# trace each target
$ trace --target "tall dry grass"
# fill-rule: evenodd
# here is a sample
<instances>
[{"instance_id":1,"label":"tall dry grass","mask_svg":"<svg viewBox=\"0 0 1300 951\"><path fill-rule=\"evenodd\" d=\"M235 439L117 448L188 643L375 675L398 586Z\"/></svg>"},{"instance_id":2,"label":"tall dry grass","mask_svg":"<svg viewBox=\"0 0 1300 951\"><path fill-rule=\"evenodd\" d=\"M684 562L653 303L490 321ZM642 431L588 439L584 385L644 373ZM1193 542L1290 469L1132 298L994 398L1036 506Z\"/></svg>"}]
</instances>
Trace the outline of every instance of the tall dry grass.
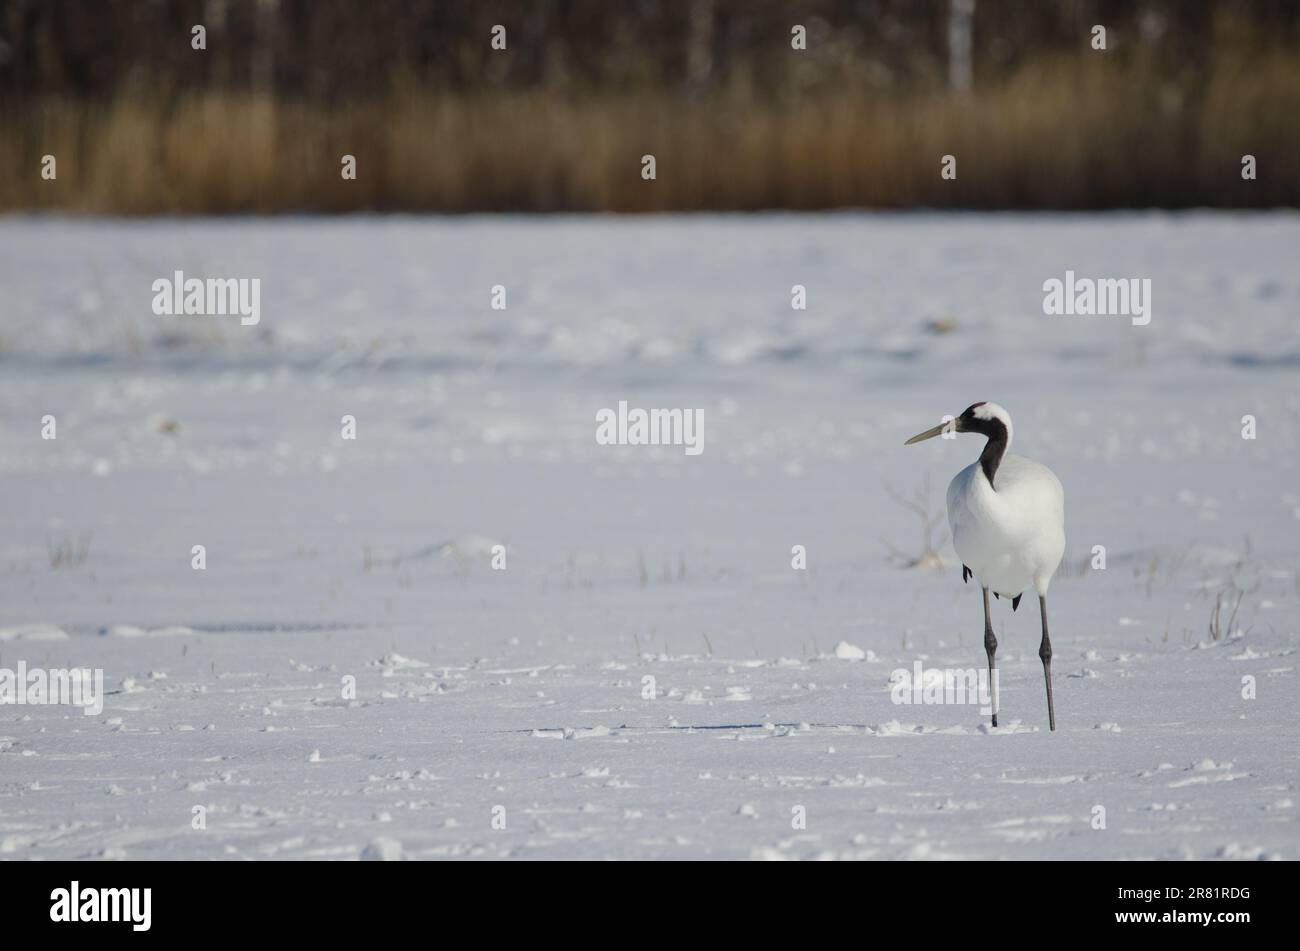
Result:
<instances>
[{"instance_id":1,"label":"tall dry grass","mask_svg":"<svg viewBox=\"0 0 1300 951\"><path fill-rule=\"evenodd\" d=\"M44 209L123 214L392 210L427 211L617 211L816 209L843 207L1073 208L1297 205L1300 195L1300 58L1277 53L1250 59L1219 58L1197 86L1176 86L1139 62L1120 69L1092 57L1038 62L1021 69L997 87L966 98L933 92L900 99L859 91L772 103L735 91L695 99L650 93L564 97L542 92L442 94L407 83L365 101L328 107L255 93L201 92L166 101L146 95L122 96L107 105L52 98L0 109L0 209ZM39 164L44 153L57 156L58 179L42 182ZM657 181L642 181L640 159L647 152L657 156ZM957 156L957 181L939 178L940 156ZM1257 156L1259 179L1241 181L1241 156ZM357 156L358 180L340 178L340 156Z\"/></svg>"}]
</instances>

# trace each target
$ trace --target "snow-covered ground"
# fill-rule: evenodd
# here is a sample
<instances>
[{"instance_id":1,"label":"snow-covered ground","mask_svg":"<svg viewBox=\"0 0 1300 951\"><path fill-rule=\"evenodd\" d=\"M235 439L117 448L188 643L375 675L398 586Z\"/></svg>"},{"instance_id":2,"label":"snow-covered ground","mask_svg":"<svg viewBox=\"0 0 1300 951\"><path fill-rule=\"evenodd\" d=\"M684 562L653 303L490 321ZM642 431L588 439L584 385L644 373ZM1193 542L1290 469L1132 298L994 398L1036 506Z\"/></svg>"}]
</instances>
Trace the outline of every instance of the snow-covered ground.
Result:
<instances>
[{"instance_id":1,"label":"snow-covered ground","mask_svg":"<svg viewBox=\"0 0 1300 951\"><path fill-rule=\"evenodd\" d=\"M1297 644L1300 639L1300 215L955 215L91 221L0 218L0 667L102 667L109 695L97 717L66 706L0 706L0 858L515 857L1244 858L1300 856ZM1058 732L1047 732L1036 605L996 602L1004 727L993 732L975 705L895 705L890 694L894 668L984 666L980 600L945 542L943 570L905 566L923 548L920 519L903 504L930 478L929 508L941 512L947 479L980 451L974 435L903 448L904 439L979 400L1000 401L1016 419L1016 450L1053 466L1066 487L1068 547L1051 599ZM153 316L151 282L179 270L188 276L260 278L262 321ZM1153 320L1043 316L1043 282L1069 269L1081 276L1151 278ZM636 407L703 408L705 451L597 445L594 414L623 400ZM807 311L791 310L793 284L807 286ZM806 546L807 571L792 570L792 545ZM507 310L490 308L493 285L506 287ZM357 440L341 439L342 416L356 417ZM192 546L206 546L206 570L192 570ZM493 545L505 545L506 570L491 568ZM1209 635L1217 599L1222 636Z\"/></svg>"}]
</instances>

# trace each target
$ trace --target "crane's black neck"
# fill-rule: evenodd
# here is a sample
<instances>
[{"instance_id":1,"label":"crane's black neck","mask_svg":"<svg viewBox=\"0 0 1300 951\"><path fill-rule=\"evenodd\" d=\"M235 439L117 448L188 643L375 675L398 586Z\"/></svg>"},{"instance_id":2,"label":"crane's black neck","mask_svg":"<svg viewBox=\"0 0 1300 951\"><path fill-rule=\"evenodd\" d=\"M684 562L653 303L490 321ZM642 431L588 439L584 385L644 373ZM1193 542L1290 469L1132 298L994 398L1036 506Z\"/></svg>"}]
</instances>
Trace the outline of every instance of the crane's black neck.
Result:
<instances>
[{"instance_id":1,"label":"crane's black neck","mask_svg":"<svg viewBox=\"0 0 1300 951\"><path fill-rule=\"evenodd\" d=\"M1000 420L995 418L985 419L974 418L965 422L964 429L971 432L977 432L986 436L988 440L979 458L980 465L990 485L994 487L994 478L1008 446L1009 436L1006 425Z\"/></svg>"}]
</instances>

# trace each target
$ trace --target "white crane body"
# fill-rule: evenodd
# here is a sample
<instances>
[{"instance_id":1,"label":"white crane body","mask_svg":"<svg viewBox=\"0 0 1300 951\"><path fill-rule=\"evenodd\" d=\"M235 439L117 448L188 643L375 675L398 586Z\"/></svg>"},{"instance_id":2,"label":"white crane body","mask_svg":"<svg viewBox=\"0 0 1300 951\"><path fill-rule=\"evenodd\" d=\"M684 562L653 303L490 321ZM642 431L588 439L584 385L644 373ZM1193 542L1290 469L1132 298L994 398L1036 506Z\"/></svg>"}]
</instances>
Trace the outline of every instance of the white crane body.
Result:
<instances>
[{"instance_id":1,"label":"white crane body","mask_svg":"<svg viewBox=\"0 0 1300 951\"><path fill-rule=\"evenodd\" d=\"M961 470L948 485L947 509L954 550L983 586L1008 599L1032 588L1041 596L1045 596L1064 553L1064 493L1060 482L1049 468L1023 456L1005 454L991 486L978 461Z\"/></svg>"}]
</instances>

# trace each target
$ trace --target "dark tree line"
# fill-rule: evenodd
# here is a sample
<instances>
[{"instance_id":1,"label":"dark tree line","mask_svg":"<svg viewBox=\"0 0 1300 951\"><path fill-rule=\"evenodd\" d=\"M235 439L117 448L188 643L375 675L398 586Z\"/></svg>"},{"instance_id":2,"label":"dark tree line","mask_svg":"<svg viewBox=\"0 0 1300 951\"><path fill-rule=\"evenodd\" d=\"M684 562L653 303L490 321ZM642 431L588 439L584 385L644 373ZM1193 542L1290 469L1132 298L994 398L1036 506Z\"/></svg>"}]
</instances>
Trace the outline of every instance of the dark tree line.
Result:
<instances>
[{"instance_id":1,"label":"dark tree line","mask_svg":"<svg viewBox=\"0 0 1300 951\"><path fill-rule=\"evenodd\" d=\"M144 92L168 96L196 89L270 90L277 95L332 102L375 95L402 81L465 93L537 87L572 97L599 91L651 90L688 96L715 90L778 98L791 92L831 94L849 84L889 94L942 86L947 76L949 0L544 0L0 0L0 96L11 101L44 94L89 98ZM1297 44L1300 3L1284 0L978 0L972 20L975 88L1012 71L1026 59L1085 51L1092 24L1106 24L1113 56L1154 55L1172 79L1196 72L1225 43ZM790 56L790 27L797 22L808 28L808 55ZM489 49L490 30L498 22L507 28L508 53ZM207 51L191 50L190 30L197 23L207 28Z\"/></svg>"}]
</instances>

